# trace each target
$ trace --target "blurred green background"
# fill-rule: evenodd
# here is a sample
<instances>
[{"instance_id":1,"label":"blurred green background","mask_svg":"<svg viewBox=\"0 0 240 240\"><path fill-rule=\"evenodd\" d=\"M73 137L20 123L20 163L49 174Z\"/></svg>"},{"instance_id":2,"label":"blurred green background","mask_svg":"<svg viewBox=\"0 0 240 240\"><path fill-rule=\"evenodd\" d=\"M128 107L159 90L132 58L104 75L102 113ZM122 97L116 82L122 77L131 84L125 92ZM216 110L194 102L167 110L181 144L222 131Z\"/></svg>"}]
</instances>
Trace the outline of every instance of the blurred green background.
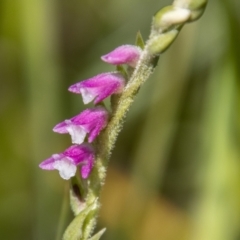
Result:
<instances>
[{"instance_id":1,"label":"blurred green background","mask_svg":"<svg viewBox=\"0 0 240 240\"><path fill-rule=\"evenodd\" d=\"M240 240L240 114L239 110L240 96L240 0L234 0L210 1L204 14L198 21L185 26L177 39L167 52L162 55L155 72L140 91L129 113L123 130L120 135L111 159L108 175L101 199L102 207L97 228L108 227L102 240ZM38 164L52 154L60 152L70 145L69 136L55 134L51 130L55 124L78 113L85 108L80 96L69 93L67 89L71 84L102 72L113 71L114 68L101 61L100 56L123 44L133 44L138 29L146 40L149 34L152 15L162 7L171 4L171 1L161 0L120 0L34 0L0 0L0 7L0 196L0 238L5 240L22 239L44 240L61 239L62 232L72 218L68 205L68 183L60 178L57 172L47 172L39 169Z\"/></svg>"}]
</instances>

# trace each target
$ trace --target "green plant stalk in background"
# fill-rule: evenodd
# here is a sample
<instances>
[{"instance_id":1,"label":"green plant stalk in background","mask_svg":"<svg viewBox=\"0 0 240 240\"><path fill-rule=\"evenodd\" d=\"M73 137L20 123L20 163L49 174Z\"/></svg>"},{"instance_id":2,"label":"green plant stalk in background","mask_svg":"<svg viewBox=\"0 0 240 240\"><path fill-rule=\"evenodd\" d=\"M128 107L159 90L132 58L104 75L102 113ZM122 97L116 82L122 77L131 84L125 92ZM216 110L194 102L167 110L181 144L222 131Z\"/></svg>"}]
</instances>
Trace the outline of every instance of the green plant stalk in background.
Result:
<instances>
[{"instance_id":1,"label":"green plant stalk in background","mask_svg":"<svg viewBox=\"0 0 240 240\"><path fill-rule=\"evenodd\" d=\"M92 237L90 237L96 224L96 219L100 205L99 200L100 192L105 180L108 162L116 141L118 135L122 127L127 113L134 100L134 98L142 84L146 81L153 72L160 55L173 43L184 24L198 19L203 14L208 0L175 0L172 5L164 8L156 13L153 19L151 31L148 41L144 45L140 35L137 38L137 43L143 50L139 60L123 92L118 96L112 99L112 107L113 111L111 119L106 128L100 135L95 143L96 153L96 160L94 168L84 188L79 182L75 181L70 192L70 196L72 209L75 215L74 219L68 227L64 234L64 240L99 240L104 231L104 229ZM77 185L79 191L75 191ZM86 190L81 191L82 188Z\"/></svg>"},{"instance_id":2,"label":"green plant stalk in background","mask_svg":"<svg viewBox=\"0 0 240 240\"><path fill-rule=\"evenodd\" d=\"M56 15L56 11L54 1L50 0L46 1L40 1L20 0L19 5L21 20L21 29L23 49L27 54L22 63L24 67L24 75L27 82L28 90L28 106L29 110L27 114L29 121L29 125L31 142L28 142L29 152L31 159L38 159L42 152L48 152L53 146L57 146L59 142L57 138L47 137L52 144L42 144L46 139L49 129L49 124L56 122L60 115L59 108L61 105L61 99L58 89L62 88L59 83L61 78L61 72L58 60L58 49L57 25L54 20ZM31 172L33 180L31 183L32 190L31 203L37 217L35 222L31 221L32 226L33 238L37 240L46 239L51 229L47 229L47 231L41 231L47 225L54 220L50 217L45 219L46 212L51 212L52 207L50 203L51 201L46 192L46 187L47 182L39 180L39 172L36 168L36 162L32 162L31 168ZM40 109L45 109L45 113L42 115ZM42 202L49 202L47 207Z\"/></svg>"}]
</instances>

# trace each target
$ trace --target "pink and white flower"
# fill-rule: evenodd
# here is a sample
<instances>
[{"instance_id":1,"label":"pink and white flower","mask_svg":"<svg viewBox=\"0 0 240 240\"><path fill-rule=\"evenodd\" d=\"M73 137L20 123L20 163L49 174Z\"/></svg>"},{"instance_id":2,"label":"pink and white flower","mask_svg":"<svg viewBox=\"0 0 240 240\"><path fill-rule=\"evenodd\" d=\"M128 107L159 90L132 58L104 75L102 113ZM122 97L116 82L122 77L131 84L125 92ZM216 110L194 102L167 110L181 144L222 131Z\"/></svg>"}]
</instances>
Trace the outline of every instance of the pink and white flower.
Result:
<instances>
[{"instance_id":1,"label":"pink and white flower","mask_svg":"<svg viewBox=\"0 0 240 240\"><path fill-rule=\"evenodd\" d=\"M88 144L83 144L79 145L74 145L68 148L62 153L58 154L54 154L49 158L42 162L39 166L41 168L45 170L58 170L60 175L63 179L67 180L74 176L75 176L77 170L77 166L81 166L81 175L84 179L88 178L89 174L90 174L94 164L94 160L95 158L93 148Z\"/></svg>"},{"instance_id":2,"label":"pink and white flower","mask_svg":"<svg viewBox=\"0 0 240 240\"><path fill-rule=\"evenodd\" d=\"M68 120L66 120L56 125L53 129L53 131L59 133L63 134L68 133L70 134L72 139L72 143L77 144L81 144L84 140L87 134L89 134L88 137L88 142L93 142L95 138L99 135L100 131L106 127L108 120L108 116L109 116L108 112L104 107L98 106L96 107L91 109L87 109L82 112L76 116Z\"/></svg>"},{"instance_id":3,"label":"pink and white flower","mask_svg":"<svg viewBox=\"0 0 240 240\"><path fill-rule=\"evenodd\" d=\"M116 94L121 93L125 85L125 80L123 76L120 73L116 72L111 72L109 73L103 73L86 80L80 82L73 85L69 87L69 91L74 93L81 94L83 99L84 104L86 104L94 100L95 105L96 104L102 101L106 98L113 94Z\"/></svg>"},{"instance_id":4,"label":"pink and white flower","mask_svg":"<svg viewBox=\"0 0 240 240\"><path fill-rule=\"evenodd\" d=\"M135 67L138 60L142 51L141 48L138 47L133 45L123 45L118 47L109 53L101 57L101 59L105 62L115 65L127 64L131 66L131 67Z\"/></svg>"}]
</instances>

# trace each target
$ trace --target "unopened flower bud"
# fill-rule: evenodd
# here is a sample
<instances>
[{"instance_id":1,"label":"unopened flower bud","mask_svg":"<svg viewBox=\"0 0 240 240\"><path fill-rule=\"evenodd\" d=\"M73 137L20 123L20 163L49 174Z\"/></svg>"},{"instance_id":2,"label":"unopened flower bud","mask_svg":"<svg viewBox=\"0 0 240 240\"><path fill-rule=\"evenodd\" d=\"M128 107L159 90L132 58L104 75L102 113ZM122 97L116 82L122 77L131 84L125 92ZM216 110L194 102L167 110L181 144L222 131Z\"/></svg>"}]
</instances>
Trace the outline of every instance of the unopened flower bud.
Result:
<instances>
[{"instance_id":1,"label":"unopened flower bud","mask_svg":"<svg viewBox=\"0 0 240 240\"><path fill-rule=\"evenodd\" d=\"M190 12L190 16L187 22L191 22L197 20L203 13L207 4L207 0L196 0L192 1L186 0L175 0L173 4L176 7L184 9L184 8L189 10Z\"/></svg>"},{"instance_id":2,"label":"unopened flower bud","mask_svg":"<svg viewBox=\"0 0 240 240\"><path fill-rule=\"evenodd\" d=\"M102 60L108 63L115 65L127 64L132 67L135 67L138 60L142 51L139 47L132 45L123 45L118 47L109 53L101 57Z\"/></svg>"},{"instance_id":3,"label":"unopened flower bud","mask_svg":"<svg viewBox=\"0 0 240 240\"><path fill-rule=\"evenodd\" d=\"M173 6L167 6L155 14L153 21L153 25L155 30L160 32L161 33L166 31L173 27L173 26L181 24L186 22L190 16L191 13L190 10L182 8L178 8Z\"/></svg>"}]
</instances>

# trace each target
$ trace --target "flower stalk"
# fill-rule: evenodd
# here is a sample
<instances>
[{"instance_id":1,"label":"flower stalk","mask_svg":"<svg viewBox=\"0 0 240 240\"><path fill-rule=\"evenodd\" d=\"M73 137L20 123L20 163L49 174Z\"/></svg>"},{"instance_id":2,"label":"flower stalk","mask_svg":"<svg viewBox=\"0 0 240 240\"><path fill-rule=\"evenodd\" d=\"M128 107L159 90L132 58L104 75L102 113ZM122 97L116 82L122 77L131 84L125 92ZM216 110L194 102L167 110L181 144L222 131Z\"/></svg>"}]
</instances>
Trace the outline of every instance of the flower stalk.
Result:
<instances>
[{"instance_id":1,"label":"flower stalk","mask_svg":"<svg viewBox=\"0 0 240 240\"><path fill-rule=\"evenodd\" d=\"M57 125L54 130L60 133L69 133L74 144L81 144L73 148L78 148L82 146L86 146L83 142L88 133L88 141L93 145L87 145L87 153L85 150L80 159L74 155L67 155L64 151L63 156L56 158L52 157L50 161L51 168L47 170L58 169L62 173L67 172L67 178L74 176L76 171L76 166L82 163L81 170L82 178L80 182L75 176L70 192L70 198L71 204L75 217L64 234L63 240L99 240L104 231L102 230L92 237L91 236L96 224L96 218L100 206L99 201L100 192L105 180L108 163L118 135L122 128L126 115L130 108L138 91L145 81L149 78L157 64L160 55L173 43L184 24L198 19L204 11L208 0L175 0L171 6L168 6L157 12L153 18L151 32L148 40L145 45L139 33L136 42L136 46L124 45L101 57L103 61L117 66L117 72L107 73L103 73L91 78L75 84L70 87L69 91L82 95L85 105L93 100L95 105L101 103L106 97L111 97L111 115L106 117L107 110L102 107L97 106L94 108L101 111L102 120L97 118L92 117L93 110L88 109L76 116ZM74 170L66 170L65 166L69 167L69 163ZM49 163L49 160L44 162L39 166L44 166ZM84 192L84 196L79 196L79 192ZM126 69L121 64L129 65ZM85 166L88 172L83 172Z\"/></svg>"}]
</instances>

